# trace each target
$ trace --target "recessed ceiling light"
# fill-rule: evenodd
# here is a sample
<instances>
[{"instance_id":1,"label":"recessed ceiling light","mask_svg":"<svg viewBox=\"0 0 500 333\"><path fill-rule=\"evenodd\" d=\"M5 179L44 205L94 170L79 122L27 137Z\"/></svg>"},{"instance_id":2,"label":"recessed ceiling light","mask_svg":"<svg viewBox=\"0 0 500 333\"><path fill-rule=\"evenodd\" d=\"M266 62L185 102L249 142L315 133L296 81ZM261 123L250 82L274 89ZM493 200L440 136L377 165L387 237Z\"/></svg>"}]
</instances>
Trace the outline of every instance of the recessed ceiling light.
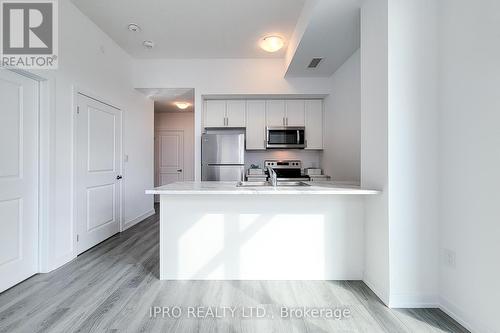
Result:
<instances>
[{"instance_id":1,"label":"recessed ceiling light","mask_svg":"<svg viewBox=\"0 0 500 333\"><path fill-rule=\"evenodd\" d=\"M134 23L130 23L128 26L128 30L132 32L139 32L141 30L140 26Z\"/></svg>"},{"instance_id":2,"label":"recessed ceiling light","mask_svg":"<svg viewBox=\"0 0 500 333\"><path fill-rule=\"evenodd\" d=\"M187 109L190 105L189 103L183 102L176 102L174 103L179 109L183 110Z\"/></svg>"},{"instance_id":3,"label":"recessed ceiling light","mask_svg":"<svg viewBox=\"0 0 500 333\"><path fill-rule=\"evenodd\" d=\"M282 37L278 36L265 36L261 41L260 45L262 49L268 52L275 52L281 49L284 45L284 41Z\"/></svg>"},{"instance_id":4,"label":"recessed ceiling light","mask_svg":"<svg viewBox=\"0 0 500 333\"><path fill-rule=\"evenodd\" d=\"M154 47L154 42L150 40L147 40L143 42L143 44L146 48L151 49Z\"/></svg>"}]
</instances>

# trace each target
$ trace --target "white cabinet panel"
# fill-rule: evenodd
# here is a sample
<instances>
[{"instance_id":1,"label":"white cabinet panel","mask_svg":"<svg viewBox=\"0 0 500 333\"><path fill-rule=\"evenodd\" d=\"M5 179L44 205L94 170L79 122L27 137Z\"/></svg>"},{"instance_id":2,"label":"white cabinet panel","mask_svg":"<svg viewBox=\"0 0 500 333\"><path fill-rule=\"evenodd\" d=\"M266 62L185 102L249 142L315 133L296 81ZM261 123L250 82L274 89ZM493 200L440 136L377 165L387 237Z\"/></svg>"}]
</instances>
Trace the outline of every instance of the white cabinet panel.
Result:
<instances>
[{"instance_id":1,"label":"white cabinet panel","mask_svg":"<svg viewBox=\"0 0 500 333\"><path fill-rule=\"evenodd\" d=\"M227 118L226 123L226 127L245 127L246 113L246 102L241 100L228 100L226 109L227 111L226 116Z\"/></svg>"},{"instance_id":2,"label":"white cabinet panel","mask_svg":"<svg viewBox=\"0 0 500 333\"><path fill-rule=\"evenodd\" d=\"M207 100L205 106L205 120L204 118L205 127L209 128L212 127L225 127L226 111L226 101L222 100Z\"/></svg>"},{"instance_id":3,"label":"white cabinet panel","mask_svg":"<svg viewBox=\"0 0 500 333\"><path fill-rule=\"evenodd\" d=\"M309 100L305 102L305 117L306 137L307 149L323 149L323 102L320 100Z\"/></svg>"},{"instance_id":4,"label":"white cabinet panel","mask_svg":"<svg viewBox=\"0 0 500 333\"><path fill-rule=\"evenodd\" d=\"M266 148L265 142L266 136L266 101L252 100L247 102L247 109L246 132L246 150L265 150Z\"/></svg>"},{"instance_id":5,"label":"white cabinet panel","mask_svg":"<svg viewBox=\"0 0 500 333\"><path fill-rule=\"evenodd\" d=\"M276 127L285 126L285 100L267 100L266 103L266 125L270 127Z\"/></svg>"},{"instance_id":6,"label":"white cabinet panel","mask_svg":"<svg viewBox=\"0 0 500 333\"><path fill-rule=\"evenodd\" d=\"M286 126L305 126L305 104L304 100L286 100Z\"/></svg>"}]
</instances>

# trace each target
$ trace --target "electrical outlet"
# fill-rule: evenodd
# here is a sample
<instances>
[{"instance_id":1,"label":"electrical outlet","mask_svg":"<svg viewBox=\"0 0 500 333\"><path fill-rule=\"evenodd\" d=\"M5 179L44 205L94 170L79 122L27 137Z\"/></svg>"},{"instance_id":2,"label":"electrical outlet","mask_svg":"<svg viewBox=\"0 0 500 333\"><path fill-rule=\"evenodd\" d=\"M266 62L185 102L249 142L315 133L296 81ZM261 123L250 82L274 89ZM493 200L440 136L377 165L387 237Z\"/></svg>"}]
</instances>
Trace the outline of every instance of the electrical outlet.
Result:
<instances>
[{"instance_id":1,"label":"electrical outlet","mask_svg":"<svg viewBox=\"0 0 500 333\"><path fill-rule=\"evenodd\" d=\"M442 254L443 264L448 267L451 268L456 268L456 253L453 251L449 249L442 249Z\"/></svg>"}]
</instances>

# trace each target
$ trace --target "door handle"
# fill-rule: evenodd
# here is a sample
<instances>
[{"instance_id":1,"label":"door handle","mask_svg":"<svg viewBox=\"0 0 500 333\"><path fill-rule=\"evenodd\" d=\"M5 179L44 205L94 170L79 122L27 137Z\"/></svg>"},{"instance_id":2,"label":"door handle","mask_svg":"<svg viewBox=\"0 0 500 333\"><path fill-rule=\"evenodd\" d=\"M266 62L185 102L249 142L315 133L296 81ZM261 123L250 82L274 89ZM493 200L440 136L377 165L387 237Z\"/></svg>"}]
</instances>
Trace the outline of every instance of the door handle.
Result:
<instances>
[{"instance_id":1,"label":"door handle","mask_svg":"<svg viewBox=\"0 0 500 333\"><path fill-rule=\"evenodd\" d=\"M119 180L121 180L123 178L122 175L117 175L116 179Z\"/></svg>"},{"instance_id":2,"label":"door handle","mask_svg":"<svg viewBox=\"0 0 500 333\"><path fill-rule=\"evenodd\" d=\"M177 172L182 172L183 170L182 169L178 169Z\"/></svg>"}]
</instances>

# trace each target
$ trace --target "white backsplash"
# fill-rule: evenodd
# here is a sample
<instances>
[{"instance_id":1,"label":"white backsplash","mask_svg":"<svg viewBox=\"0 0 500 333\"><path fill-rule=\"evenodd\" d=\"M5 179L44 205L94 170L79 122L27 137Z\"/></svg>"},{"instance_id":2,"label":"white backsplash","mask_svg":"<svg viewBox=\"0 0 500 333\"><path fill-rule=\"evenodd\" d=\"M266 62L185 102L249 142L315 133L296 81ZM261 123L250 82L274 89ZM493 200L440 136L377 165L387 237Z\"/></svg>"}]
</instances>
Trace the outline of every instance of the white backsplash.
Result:
<instances>
[{"instance_id":1,"label":"white backsplash","mask_svg":"<svg viewBox=\"0 0 500 333\"><path fill-rule=\"evenodd\" d=\"M268 150L266 151L245 151L245 164L247 170L252 163L258 165L262 168L265 160L298 160L302 161L303 168L313 167L317 168L321 168L320 162L322 151L294 150Z\"/></svg>"}]
</instances>

